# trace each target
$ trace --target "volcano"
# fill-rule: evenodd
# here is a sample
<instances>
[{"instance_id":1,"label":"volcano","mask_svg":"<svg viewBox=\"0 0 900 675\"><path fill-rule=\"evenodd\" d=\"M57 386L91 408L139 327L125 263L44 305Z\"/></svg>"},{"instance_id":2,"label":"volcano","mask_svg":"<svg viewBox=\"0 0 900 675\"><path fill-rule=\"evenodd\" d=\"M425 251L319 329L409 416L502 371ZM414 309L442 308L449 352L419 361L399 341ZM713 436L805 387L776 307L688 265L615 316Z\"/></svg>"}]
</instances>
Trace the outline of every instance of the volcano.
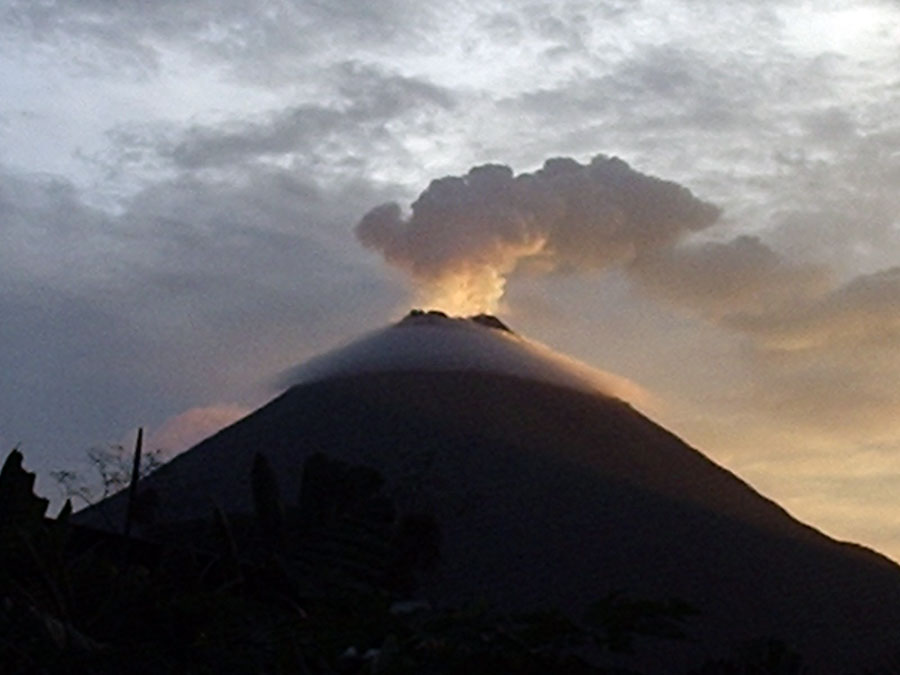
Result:
<instances>
[{"instance_id":1,"label":"volcano","mask_svg":"<svg viewBox=\"0 0 900 675\"><path fill-rule=\"evenodd\" d=\"M208 517L214 503L234 513L251 511L250 469L256 452L264 453L279 479L283 496L298 494L304 460L317 453L380 471L397 502L433 514L443 534L439 564L422 578L419 593L434 604L453 605L480 600L510 610L552 606L577 614L592 600L616 591L648 599L677 598L700 610L690 632L694 640L663 647L652 673L760 637L778 637L794 647L816 673L850 673L884 666L900 646L900 566L861 546L838 542L793 518L783 509L649 419L620 397L640 391L619 379L588 368L518 336L495 317L451 318L438 313L413 312L406 318L287 373L288 389L269 404L183 453L143 482L159 495L159 518L170 522ZM121 522L126 498L122 494L80 514L82 522Z\"/></svg>"}]
</instances>

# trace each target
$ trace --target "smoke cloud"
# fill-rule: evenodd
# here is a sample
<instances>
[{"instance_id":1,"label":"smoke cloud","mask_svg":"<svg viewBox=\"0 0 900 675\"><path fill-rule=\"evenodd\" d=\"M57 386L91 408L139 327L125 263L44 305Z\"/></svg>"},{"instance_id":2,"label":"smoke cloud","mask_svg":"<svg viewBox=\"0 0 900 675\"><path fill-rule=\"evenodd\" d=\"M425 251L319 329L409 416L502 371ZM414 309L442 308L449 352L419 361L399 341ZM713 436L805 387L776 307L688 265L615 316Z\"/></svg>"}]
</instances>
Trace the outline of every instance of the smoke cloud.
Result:
<instances>
[{"instance_id":1,"label":"smoke cloud","mask_svg":"<svg viewBox=\"0 0 900 675\"><path fill-rule=\"evenodd\" d=\"M464 176L450 176L433 181L404 214L397 203L384 204L369 211L357 225L356 234L365 247L379 251L389 263L409 273L419 289L421 303L457 314L496 311L507 279L526 259L531 267L546 270L600 270L613 265L628 265L638 259L671 249L691 233L704 230L717 221L719 208L698 198L678 184L640 173L618 158L598 155L585 165L568 158L549 159L538 172L515 174L507 165L476 166Z\"/></svg>"}]
</instances>

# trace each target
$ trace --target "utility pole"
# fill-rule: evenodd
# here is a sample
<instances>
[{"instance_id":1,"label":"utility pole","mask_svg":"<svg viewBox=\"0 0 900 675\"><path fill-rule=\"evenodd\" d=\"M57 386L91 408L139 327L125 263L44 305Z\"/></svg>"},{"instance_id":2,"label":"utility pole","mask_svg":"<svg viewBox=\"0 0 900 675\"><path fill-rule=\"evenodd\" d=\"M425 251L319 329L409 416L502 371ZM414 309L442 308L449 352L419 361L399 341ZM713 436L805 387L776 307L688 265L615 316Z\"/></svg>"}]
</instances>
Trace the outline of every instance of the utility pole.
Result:
<instances>
[{"instance_id":1,"label":"utility pole","mask_svg":"<svg viewBox=\"0 0 900 675\"><path fill-rule=\"evenodd\" d=\"M138 430L134 454L132 471L128 497L124 527L124 534L127 538L130 534L133 515L133 511L137 495L137 486L140 475L140 466L142 449L143 429L141 426Z\"/></svg>"}]
</instances>

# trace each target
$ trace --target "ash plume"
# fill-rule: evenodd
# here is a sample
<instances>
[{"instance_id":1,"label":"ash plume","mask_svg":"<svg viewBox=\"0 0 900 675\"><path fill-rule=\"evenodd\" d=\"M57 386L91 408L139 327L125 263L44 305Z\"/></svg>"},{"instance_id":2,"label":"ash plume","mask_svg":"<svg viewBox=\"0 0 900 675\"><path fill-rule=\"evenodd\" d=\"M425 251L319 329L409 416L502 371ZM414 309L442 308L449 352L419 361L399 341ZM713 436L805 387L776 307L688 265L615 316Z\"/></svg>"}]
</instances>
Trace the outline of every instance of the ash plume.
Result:
<instances>
[{"instance_id":1,"label":"ash plume","mask_svg":"<svg viewBox=\"0 0 900 675\"><path fill-rule=\"evenodd\" d=\"M689 234L709 227L719 218L719 208L695 197L689 190L675 183L640 173L619 158L598 155L585 165L569 158L549 159L537 172L515 174L508 166L493 164L474 167L465 176L450 176L433 181L404 214L397 203L384 204L369 211L356 226L357 238L368 248L379 251L389 263L409 273L420 292L419 301L454 313L494 312L502 296L507 278L526 260L530 268L544 270L599 270L612 265L629 265L637 259L672 248Z\"/></svg>"}]
</instances>

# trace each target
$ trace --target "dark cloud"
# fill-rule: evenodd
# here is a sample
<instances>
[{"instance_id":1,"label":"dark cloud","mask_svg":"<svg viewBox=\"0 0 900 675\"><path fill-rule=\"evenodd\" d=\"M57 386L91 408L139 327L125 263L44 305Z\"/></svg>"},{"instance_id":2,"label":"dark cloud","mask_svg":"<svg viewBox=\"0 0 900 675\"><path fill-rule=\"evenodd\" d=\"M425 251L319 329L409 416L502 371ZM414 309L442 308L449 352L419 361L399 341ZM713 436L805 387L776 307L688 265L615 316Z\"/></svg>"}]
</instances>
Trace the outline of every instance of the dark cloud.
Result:
<instances>
[{"instance_id":1,"label":"dark cloud","mask_svg":"<svg viewBox=\"0 0 900 675\"><path fill-rule=\"evenodd\" d=\"M164 364L168 346L160 345L152 334L137 329L127 312L128 308L100 301L46 283L11 280L4 275L0 278L4 291L0 298L0 368L4 374L0 397L0 435L9 443L20 444L32 463L45 477L51 470L76 466L89 446L118 441L126 431L143 422L167 415L170 406L178 407L189 400L183 387L171 386L155 364Z\"/></svg>"},{"instance_id":2,"label":"dark cloud","mask_svg":"<svg viewBox=\"0 0 900 675\"><path fill-rule=\"evenodd\" d=\"M258 122L239 121L219 127L197 126L190 129L177 141L162 144L160 152L184 169L232 164L254 159L282 157L297 154L305 156L357 153L363 162L367 156L379 154L379 149L397 152L403 141L387 130L388 123L406 123L413 126L431 124L434 113L451 110L455 104L454 97L449 91L420 79L384 72L376 68L355 63L344 63L334 69L336 101L326 104L304 104L277 111Z\"/></svg>"},{"instance_id":3,"label":"dark cloud","mask_svg":"<svg viewBox=\"0 0 900 675\"><path fill-rule=\"evenodd\" d=\"M114 220L106 214L85 204L81 199L76 188L68 180L51 176L27 177L0 168L0 222L4 235L4 244L0 248L0 278L30 278L49 284L57 283L68 275L78 274L87 282L104 276L103 268L95 268L84 254L85 249L108 246L117 233Z\"/></svg>"},{"instance_id":4,"label":"dark cloud","mask_svg":"<svg viewBox=\"0 0 900 675\"><path fill-rule=\"evenodd\" d=\"M668 44L644 49L636 56L618 60L602 74L587 78L578 76L552 87L525 92L504 104L547 120L561 112L565 119L615 119L617 127L630 131L650 131L656 136L692 128L713 132L730 130L743 123L761 124L761 118L754 114L763 103L771 86L751 64L742 62L730 54L712 58L704 51L688 46Z\"/></svg>"},{"instance_id":5,"label":"dark cloud","mask_svg":"<svg viewBox=\"0 0 900 675\"><path fill-rule=\"evenodd\" d=\"M0 366L7 386L0 388L0 436L59 466L77 459L89 445L118 440L118 435L142 423L151 426L190 407L222 401L253 402L266 395L269 376L343 336L381 322L403 298L403 290L342 243L351 222L381 193L364 182L321 187L290 171L261 168L233 181L176 180L157 184L135 197L123 213L112 215L85 206L71 183L34 177L0 181L0 220L13 230L15 246L0 249L0 284L5 289L0 304Z\"/></svg>"},{"instance_id":6,"label":"dark cloud","mask_svg":"<svg viewBox=\"0 0 900 675\"><path fill-rule=\"evenodd\" d=\"M686 180L729 211L752 204L757 210L755 220L762 222L761 206L778 194L803 195L773 166L777 153L792 153L797 149L818 149L825 143L834 150L835 138L858 139L859 123L867 117L858 110L834 112L836 102L841 100L844 60L835 57L795 54L781 42L784 28L775 21L770 32L753 31L760 44L737 47L748 35L734 34L735 45L713 51L708 43L670 37L658 44L641 44L641 48L600 61L585 71L575 68L569 78L517 92L499 102L504 112L521 118L522 138L534 137L563 151L576 152L602 137L605 146L627 154L631 160L676 180Z\"/></svg>"}]
</instances>

